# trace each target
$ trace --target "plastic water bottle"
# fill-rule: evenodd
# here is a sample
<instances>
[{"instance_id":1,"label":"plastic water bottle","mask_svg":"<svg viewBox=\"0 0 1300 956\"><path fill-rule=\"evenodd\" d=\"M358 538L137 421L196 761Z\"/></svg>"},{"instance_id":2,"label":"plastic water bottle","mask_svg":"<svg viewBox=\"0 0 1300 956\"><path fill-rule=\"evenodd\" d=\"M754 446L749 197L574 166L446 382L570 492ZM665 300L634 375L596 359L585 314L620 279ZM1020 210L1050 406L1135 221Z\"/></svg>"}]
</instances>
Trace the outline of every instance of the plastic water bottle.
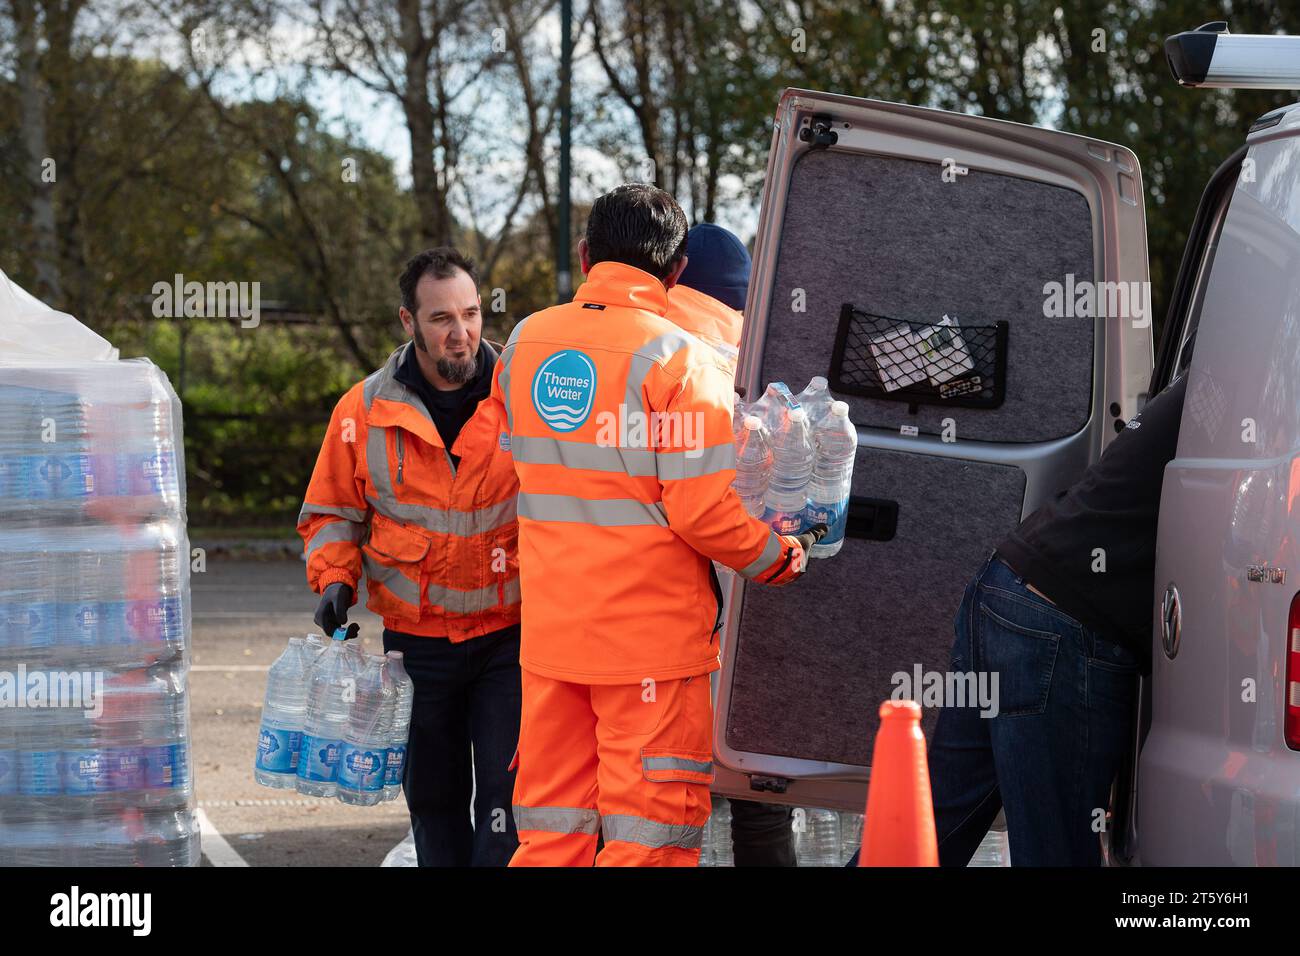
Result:
<instances>
[{"instance_id":1,"label":"plastic water bottle","mask_svg":"<svg viewBox=\"0 0 1300 956\"><path fill-rule=\"evenodd\" d=\"M793 816L792 825L795 832L795 848L798 865L810 867L833 867L840 866L841 843L840 818L836 811L822 808L797 808Z\"/></svg>"},{"instance_id":2,"label":"plastic water bottle","mask_svg":"<svg viewBox=\"0 0 1300 956\"><path fill-rule=\"evenodd\" d=\"M840 817L841 845L840 856L840 865L846 865L856 852L860 850L862 840L864 816L861 814L841 812Z\"/></svg>"},{"instance_id":3,"label":"plastic water bottle","mask_svg":"<svg viewBox=\"0 0 1300 956\"><path fill-rule=\"evenodd\" d=\"M773 465L765 501L764 519L778 534L797 535L802 531L806 514L807 488L813 469L814 453L804 411L797 407L786 414L784 426L772 438Z\"/></svg>"},{"instance_id":4,"label":"plastic water bottle","mask_svg":"<svg viewBox=\"0 0 1300 956\"><path fill-rule=\"evenodd\" d=\"M390 677L386 674L387 658L369 656L356 682L356 690L340 754L338 769L338 799L346 804L366 806L377 804L382 800L385 783L386 757L391 729L395 688Z\"/></svg>"},{"instance_id":5,"label":"plastic water bottle","mask_svg":"<svg viewBox=\"0 0 1300 956\"><path fill-rule=\"evenodd\" d=\"M748 513L756 517L762 517L765 508L764 497L768 489L771 475L773 458L771 449L763 432L761 420L756 416L750 415L745 417L742 435L736 445L736 472L734 486Z\"/></svg>"},{"instance_id":6,"label":"plastic water bottle","mask_svg":"<svg viewBox=\"0 0 1300 956\"><path fill-rule=\"evenodd\" d=\"M770 383L761 398L749 409L750 414L757 414L763 422L765 428L770 436L783 429L786 417L790 412L799 407L799 403L785 383L781 382Z\"/></svg>"},{"instance_id":7,"label":"plastic water bottle","mask_svg":"<svg viewBox=\"0 0 1300 956\"><path fill-rule=\"evenodd\" d=\"M712 803L712 812L710 818L710 835L712 847L710 855L711 865L717 867L735 867L731 828L731 808L730 801L723 797L714 797Z\"/></svg>"},{"instance_id":8,"label":"plastic water bottle","mask_svg":"<svg viewBox=\"0 0 1300 956\"><path fill-rule=\"evenodd\" d=\"M340 627L312 670L296 783L297 791L309 796L332 797L336 794L340 753L348 726L350 706L349 699L353 694L356 678L349 651L345 648L346 629Z\"/></svg>"},{"instance_id":9,"label":"plastic water bottle","mask_svg":"<svg viewBox=\"0 0 1300 956\"><path fill-rule=\"evenodd\" d=\"M311 670L309 652L303 639L295 636L269 670L256 755L254 777L257 782L268 787L286 789L295 787L306 717L307 695Z\"/></svg>"},{"instance_id":10,"label":"plastic water bottle","mask_svg":"<svg viewBox=\"0 0 1300 956\"><path fill-rule=\"evenodd\" d=\"M732 423L733 439L738 445L742 433L744 420L749 413L745 404L738 394L733 393L733 419Z\"/></svg>"},{"instance_id":11,"label":"plastic water bottle","mask_svg":"<svg viewBox=\"0 0 1300 956\"><path fill-rule=\"evenodd\" d=\"M799 404L805 411L808 417L809 427L814 430L830 410L833 400L829 391L827 379L821 376L815 376L810 381L808 385L796 398Z\"/></svg>"},{"instance_id":12,"label":"plastic water bottle","mask_svg":"<svg viewBox=\"0 0 1300 956\"><path fill-rule=\"evenodd\" d=\"M855 427L848 417L848 405L837 400L814 433L815 452L814 471L808 487L807 524L826 523L829 529L827 535L812 547L810 556L814 558L830 557L838 552L843 544L853 468L857 450L857 435Z\"/></svg>"},{"instance_id":13,"label":"plastic water bottle","mask_svg":"<svg viewBox=\"0 0 1300 956\"><path fill-rule=\"evenodd\" d=\"M389 661L388 672L395 686L394 715L386 758L384 797L386 801L396 800L401 790L409 735L414 692L413 682L405 670L403 652L390 650L386 655Z\"/></svg>"}]
</instances>

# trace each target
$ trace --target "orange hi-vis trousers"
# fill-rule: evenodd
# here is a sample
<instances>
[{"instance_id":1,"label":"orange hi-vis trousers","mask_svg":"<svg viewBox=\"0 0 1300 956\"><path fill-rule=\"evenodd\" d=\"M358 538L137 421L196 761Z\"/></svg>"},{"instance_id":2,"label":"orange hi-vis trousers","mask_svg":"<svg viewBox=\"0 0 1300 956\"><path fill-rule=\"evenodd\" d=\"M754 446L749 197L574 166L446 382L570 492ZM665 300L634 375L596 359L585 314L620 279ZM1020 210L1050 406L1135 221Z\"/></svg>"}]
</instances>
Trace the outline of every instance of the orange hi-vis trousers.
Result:
<instances>
[{"instance_id":1,"label":"orange hi-vis trousers","mask_svg":"<svg viewBox=\"0 0 1300 956\"><path fill-rule=\"evenodd\" d=\"M711 805L709 787L712 782L711 707L708 675L630 685L592 685L555 680L522 670L523 700L513 812L520 842L510 866L591 866L594 858L596 866L696 866ZM596 856L597 832L603 833L604 847Z\"/></svg>"}]
</instances>

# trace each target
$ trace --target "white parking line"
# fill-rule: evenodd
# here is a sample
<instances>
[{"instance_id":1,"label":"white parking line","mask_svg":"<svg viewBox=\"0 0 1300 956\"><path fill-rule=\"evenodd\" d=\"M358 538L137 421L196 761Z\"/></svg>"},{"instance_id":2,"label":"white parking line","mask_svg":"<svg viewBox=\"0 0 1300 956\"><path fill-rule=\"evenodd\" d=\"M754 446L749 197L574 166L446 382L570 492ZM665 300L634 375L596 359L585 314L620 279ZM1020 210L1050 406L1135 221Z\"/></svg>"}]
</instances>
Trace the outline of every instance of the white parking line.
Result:
<instances>
[{"instance_id":1,"label":"white parking line","mask_svg":"<svg viewBox=\"0 0 1300 956\"><path fill-rule=\"evenodd\" d=\"M204 810L200 808L194 812L200 824L202 851L214 867L248 867L249 865L229 844L214 827Z\"/></svg>"}]
</instances>

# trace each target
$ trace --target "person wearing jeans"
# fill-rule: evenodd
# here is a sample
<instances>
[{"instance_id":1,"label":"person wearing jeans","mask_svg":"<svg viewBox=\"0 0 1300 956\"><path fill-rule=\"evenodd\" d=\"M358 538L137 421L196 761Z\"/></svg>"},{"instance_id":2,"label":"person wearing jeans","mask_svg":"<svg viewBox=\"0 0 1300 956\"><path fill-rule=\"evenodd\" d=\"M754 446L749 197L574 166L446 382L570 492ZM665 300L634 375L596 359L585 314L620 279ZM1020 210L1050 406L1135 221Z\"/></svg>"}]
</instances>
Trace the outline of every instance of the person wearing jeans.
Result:
<instances>
[{"instance_id":1,"label":"person wearing jeans","mask_svg":"<svg viewBox=\"0 0 1300 956\"><path fill-rule=\"evenodd\" d=\"M1157 518L1165 465L1175 456L1187 378L1185 373L1144 407L1078 482L1033 513L999 545L967 587L956 617L951 671L974 674L996 693L993 706L946 706L940 713L929 750L929 766L941 865L966 866L999 810L1005 808L1012 865L1099 865L1112 783L1131 739L1139 674L1150 674Z\"/></svg>"}]
</instances>

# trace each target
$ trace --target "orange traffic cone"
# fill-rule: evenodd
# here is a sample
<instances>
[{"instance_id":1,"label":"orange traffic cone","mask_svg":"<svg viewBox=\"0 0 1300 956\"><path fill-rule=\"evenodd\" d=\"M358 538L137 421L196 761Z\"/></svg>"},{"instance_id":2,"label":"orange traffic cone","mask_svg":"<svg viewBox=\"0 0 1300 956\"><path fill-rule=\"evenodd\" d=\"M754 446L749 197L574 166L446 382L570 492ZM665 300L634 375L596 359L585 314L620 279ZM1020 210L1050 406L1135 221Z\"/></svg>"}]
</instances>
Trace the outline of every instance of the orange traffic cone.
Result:
<instances>
[{"instance_id":1,"label":"orange traffic cone","mask_svg":"<svg viewBox=\"0 0 1300 956\"><path fill-rule=\"evenodd\" d=\"M921 709L916 702L908 700L883 702L879 712L881 720L874 744L859 866L938 866L936 833L924 738L920 728Z\"/></svg>"}]
</instances>

